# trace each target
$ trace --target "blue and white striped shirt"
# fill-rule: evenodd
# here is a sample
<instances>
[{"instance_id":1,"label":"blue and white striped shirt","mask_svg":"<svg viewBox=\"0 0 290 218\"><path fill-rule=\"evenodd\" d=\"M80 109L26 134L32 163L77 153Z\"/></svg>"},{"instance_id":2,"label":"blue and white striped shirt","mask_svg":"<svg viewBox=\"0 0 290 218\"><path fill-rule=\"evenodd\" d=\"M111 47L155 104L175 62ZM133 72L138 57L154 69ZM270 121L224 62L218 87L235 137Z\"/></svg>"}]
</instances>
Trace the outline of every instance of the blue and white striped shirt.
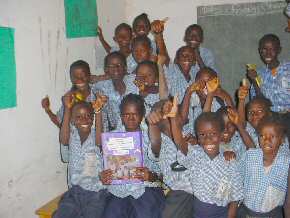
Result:
<instances>
[{"instance_id":1,"label":"blue and white striped shirt","mask_svg":"<svg viewBox=\"0 0 290 218\"><path fill-rule=\"evenodd\" d=\"M100 153L99 147L96 146L95 141L95 130L93 127L90 134L82 145L79 134L77 129L73 125L70 133L69 150L69 163L68 167L69 177L69 186L75 185L79 185L81 187L86 190L93 191L98 191L105 188L99 179L99 173L103 170L102 163L102 157Z\"/></svg>"},{"instance_id":2,"label":"blue and white striped shirt","mask_svg":"<svg viewBox=\"0 0 290 218\"><path fill-rule=\"evenodd\" d=\"M173 190L182 190L191 194L193 193L190 181L190 172L191 171L187 170L181 172L177 172L172 170L171 165L172 164L177 161L177 149L175 143L166 135L162 133L161 132L161 137L162 141L159 159L160 168L163 175L163 180L165 184Z\"/></svg>"},{"instance_id":3,"label":"blue and white striped shirt","mask_svg":"<svg viewBox=\"0 0 290 218\"><path fill-rule=\"evenodd\" d=\"M263 153L262 149L249 149L245 154L240 163L241 171L243 176L244 184L244 204L250 209L256 212L263 213L269 212L269 211L278 206L282 206L284 202L285 197L287 188L287 183L289 164L290 158L289 153L286 153L280 148L276 157L268 173L266 171L264 167L263 158ZM273 208L269 208L265 204L264 199L265 201L266 192L270 190L278 193L282 196L277 203L277 205L273 205Z\"/></svg>"},{"instance_id":4,"label":"blue and white striped shirt","mask_svg":"<svg viewBox=\"0 0 290 218\"><path fill-rule=\"evenodd\" d=\"M273 105L271 109L276 112L281 112L286 111L290 109L290 62L286 62L280 64L277 69L277 74L274 76L272 76L271 70L266 67L263 68L258 70L258 74L261 78L262 82L260 88L263 95L271 101ZM251 87L251 95L255 97L256 94L253 87Z\"/></svg>"},{"instance_id":5,"label":"blue and white striped shirt","mask_svg":"<svg viewBox=\"0 0 290 218\"><path fill-rule=\"evenodd\" d=\"M190 179L194 195L196 197L201 201L207 203L225 207L231 202L238 201L243 199L243 187L241 174L239 172L238 163L235 161L229 161L231 162L225 160L222 153L218 154L214 159L210 159L210 157L206 154L201 146L196 145L194 146L190 146L187 156L184 155L180 152L178 152L178 161L183 165L190 170Z\"/></svg>"}]
</instances>

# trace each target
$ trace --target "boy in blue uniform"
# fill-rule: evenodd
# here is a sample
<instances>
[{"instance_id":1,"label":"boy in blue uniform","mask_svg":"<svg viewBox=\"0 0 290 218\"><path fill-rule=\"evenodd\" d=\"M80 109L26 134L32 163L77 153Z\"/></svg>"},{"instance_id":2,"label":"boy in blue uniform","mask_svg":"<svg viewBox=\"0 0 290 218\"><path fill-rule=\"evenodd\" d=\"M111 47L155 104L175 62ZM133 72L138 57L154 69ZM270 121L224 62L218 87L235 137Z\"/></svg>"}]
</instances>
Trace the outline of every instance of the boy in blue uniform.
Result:
<instances>
[{"instance_id":1,"label":"boy in blue uniform","mask_svg":"<svg viewBox=\"0 0 290 218\"><path fill-rule=\"evenodd\" d=\"M289 153L285 153L282 148L285 138L285 127L279 117L273 114L274 115L264 118L258 125L260 148L256 149L249 149L241 161L241 170L243 175L244 191L244 198L242 206L239 209L239 218L254 217L268 218L269 217L282 218L283 214L282 207L284 203L287 187L287 181L290 157Z\"/></svg>"},{"instance_id":2,"label":"boy in blue uniform","mask_svg":"<svg viewBox=\"0 0 290 218\"><path fill-rule=\"evenodd\" d=\"M106 170L101 173L101 177L103 184L107 185L108 190L111 194L111 196L105 211L104 218L128 218L126 217L135 218L160 218L164 202L164 195L159 183L157 183L160 171L158 164L157 164L151 151L151 146L147 131L141 126L141 122L145 114L145 110L144 101L141 96L134 94L130 94L122 99L120 107L122 122L123 125L117 131L126 132L138 131L142 131L142 139L144 167L137 168L133 177L144 182L135 184L129 184L111 185L112 175L112 170Z\"/></svg>"},{"instance_id":3,"label":"boy in blue uniform","mask_svg":"<svg viewBox=\"0 0 290 218\"><path fill-rule=\"evenodd\" d=\"M199 145L189 146L182 136L180 123L177 116L171 118L172 130L175 142L178 144L180 151L178 154L178 162L180 163L190 170L190 179L194 195L194 211L193 218L223 218L236 217L237 206L237 202L243 198L243 189L242 178L239 172L238 165L236 161L227 162L221 152L220 154L219 146L223 137L224 124L222 118L213 112L202 113L195 121L195 129Z\"/></svg>"},{"instance_id":4,"label":"boy in blue uniform","mask_svg":"<svg viewBox=\"0 0 290 218\"><path fill-rule=\"evenodd\" d=\"M262 60L266 66L256 72L255 70L248 70L248 76L252 84L251 92L251 96L262 95L269 99L272 103L272 111L282 113L288 130L288 139L290 135L290 62L280 62L278 58L281 51L280 39L276 35L272 34L267 34L262 37L259 42L259 53ZM256 83L258 80L261 84Z\"/></svg>"},{"instance_id":5,"label":"boy in blue uniform","mask_svg":"<svg viewBox=\"0 0 290 218\"><path fill-rule=\"evenodd\" d=\"M99 174L102 170L102 159L99 148L97 146L99 139L96 138L96 129L92 127L94 119L94 110L91 104L87 102L79 102L74 105L72 95L68 94L63 97L64 105L64 116L60 132L60 143L69 147L69 175L70 173L69 189L63 196L59 204L58 209L53 216L53 218L102 218L105 205L108 194L104 187L99 179ZM101 118L100 113L96 113L96 121Z\"/></svg>"}]
</instances>

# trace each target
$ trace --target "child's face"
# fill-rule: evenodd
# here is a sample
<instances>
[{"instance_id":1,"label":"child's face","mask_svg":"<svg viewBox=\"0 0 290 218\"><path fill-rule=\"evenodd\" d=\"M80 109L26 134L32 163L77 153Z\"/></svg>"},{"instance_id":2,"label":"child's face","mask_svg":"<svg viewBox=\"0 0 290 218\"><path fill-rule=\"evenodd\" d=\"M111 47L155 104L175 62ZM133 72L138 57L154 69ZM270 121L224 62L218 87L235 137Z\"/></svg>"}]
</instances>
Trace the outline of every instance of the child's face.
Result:
<instances>
[{"instance_id":1,"label":"child's face","mask_svg":"<svg viewBox=\"0 0 290 218\"><path fill-rule=\"evenodd\" d=\"M109 75L112 80L122 80L126 73L126 68L124 64L120 58L116 57L113 57L109 59L106 67L105 68L105 73Z\"/></svg>"},{"instance_id":2,"label":"child's face","mask_svg":"<svg viewBox=\"0 0 290 218\"><path fill-rule=\"evenodd\" d=\"M119 46L120 47L129 47L131 42L132 36L131 32L127 29L125 28L123 28L119 30L116 34L114 38L114 39Z\"/></svg>"},{"instance_id":3,"label":"child's face","mask_svg":"<svg viewBox=\"0 0 290 218\"><path fill-rule=\"evenodd\" d=\"M232 138L235 133L236 129L235 125L229 120L228 116L224 115L223 119L225 124L225 129L223 135L223 141L224 143L228 143L230 142Z\"/></svg>"},{"instance_id":4,"label":"child's face","mask_svg":"<svg viewBox=\"0 0 290 218\"><path fill-rule=\"evenodd\" d=\"M121 116L122 122L126 129L126 131L137 131L143 118L140 114L140 111L138 111L138 108L136 104L130 103L128 104L127 104L123 107L123 111L121 112Z\"/></svg>"},{"instance_id":5,"label":"child's face","mask_svg":"<svg viewBox=\"0 0 290 218\"><path fill-rule=\"evenodd\" d=\"M185 42L187 43L185 44L193 48L198 48L202 42L203 41L201 33L199 29L197 28L191 28L190 30L186 32L184 39Z\"/></svg>"},{"instance_id":6,"label":"child's face","mask_svg":"<svg viewBox=\"0 0 290 218\"><path fill-rule=\"evenodd\" d=\"M136 62L139 63L146 60L150 60L151 52L151 48L149 47L144 43L139 43L135 44L135 45L132 50L132 54Z\"/></svg>"},{"instance_id":7,"label":"child's face","mask_svg":"<svg viewBox=\"0 0 290 218\"><path fill-rule=\"evenodd\" d=\"M134 31L137 36L148 35L150 30L150 28L144 20L140 19L141 20L137 21L135 28L134 26Z\"/></svg>"},{"instance_id":8,"label":"child's face","mask_svg":"<svg viewBox=\"0 0 290 218\"><path fill-rule=\"evenodd\" d=\"M90 132L93 124L94 115L93 117L93 111L86 107L82 107L80 106L76 108L72 112L72 122L75 126L76 128L82 132Z\"/></svg>"},{"instance_id":9,"label":"child's face","mask_svg":"<svg viewBox=\"0 0 290 218\"><path fill-rule=\"evenodd\" d=\"M189 48L185 48L181 50L178 56L177 58L176 56L176 62L180 67L183 72L189 72L194 63L194 59L195 59L193 50Z\"/></svg>"},{"instance_id":10,"label":"child's face","mask_svg":"<svg viewBox=\"0 0 290 218\"><path fill-rule=\"evenodd\" d=\"M274 154L278 152L280 146L283 142L283 135L278 129L275 125L267 124L268 125L264 125L259 131L259 142L264 154Z\"/></svg>"},{"instance_id":11,"label":"child's face","mask_svg":"<svg viewBox=\"0 0 290 218\"><path fill-rule=\"evenodd\" d=\"M251 102L248 108L247 114L247 118L250 124L256 129L259 123L265 116L269 115L270 112L265 108L265 105L258 102L253 102L252 104Z\"/></svg>"},{"instance_id":12,"label":"child's face","mask_svg":"<svg viewBox=\"0 0 290 218\"><path fill-rule=\"evenodd\" d=\"M157 72L154 71L150 66L143 64L144 65L140 66L136 72L136 80L143 82L145 85L149 87L154 86L157 81Z\"/></svg>"},{"instance_id":13,"label":"child's face","mask_svg":"<svg viewBox=\"0 0 290 218\"><path fill-rule=\"evenodd\" d=\"M274 42L270 41L265 41L261 46L259 49L260 56L263 62L267 65L271 64L272 63L277 61L278 60L278 56L281 50L281 48L277 46Z\"/></svg>"},{"instance_id":14,"label":"child's face","mask_svg":"<svg viewBox=\"0 0 290 218\"><path fill-rule=\"evenodd\" d=\"M90 78L90 74L83 69L81 68L75 68L71 73L71 81L74 86L79 90L83 90L87 88L89 84Z\"/></svg>"},{"instance_id":15,"label":"child's face","mask_svg":"<svg viewBox=\"0 0 290 218\"><path fill-rule=\"evenodd\" d=\"M206 153L211 157L215 157L219 152L219 146L221 142L223 135L219 128L217 123L206 121L201 121L197 127L197 134L198 142L203 148Z\"/></svg>"}]
</instances>

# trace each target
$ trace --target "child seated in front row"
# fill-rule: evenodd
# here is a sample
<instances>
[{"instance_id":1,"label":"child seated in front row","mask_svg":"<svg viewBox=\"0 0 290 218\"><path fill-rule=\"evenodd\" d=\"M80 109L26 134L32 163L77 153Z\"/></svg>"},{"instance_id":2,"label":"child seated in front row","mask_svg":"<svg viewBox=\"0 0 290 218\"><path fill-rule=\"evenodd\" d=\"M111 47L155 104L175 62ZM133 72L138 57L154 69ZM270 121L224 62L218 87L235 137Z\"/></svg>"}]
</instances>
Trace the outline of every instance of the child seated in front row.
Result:
<instances>
[{"instance_id":1,"label":"child seated in front row","mask_svg":"<svg viewBox=\"0 0 290 218\"><path fill-rule=\"evenodd\" d=\"M283 151L282 146L285 140L285 127L280 118L273 114L272 116L264 118L259 124L257 129L259 133L260 148L248 150L241 161L241 169L244 181L244 198L242 206L239 209L239 218L254 217L269 218L267 217L283 218L283 211L282 207L284 203L287 187L287 181L290 157L289 154Z\"/></svg>"},{"instance_id":2,"label":"child seated in front row","mask_svg":"<svg viewBox=\"0 0 290 218\"><path fill-rule=\"evenodd\" d=\"M189 146L187 142L183 139L182 135L180 122L178 122L178 117L171 118L171 122L172 130L175 142L177 143L181 152L178 152L178 162L180 163L190 170L190 179L194 195L194 210L193 218L230 218L228 217L235 218L238 204L238 201L243 200L243 189L242 178L240 174L237 162L234 160L230 162L226 161L222 153L220 153L219 146L222 140L224 128L224 121L214 112L202 113L195 121L195 127L197 139L199 145Z\"/></svg>"},{"instance_id":3,"label":"child seated in front row","mask_svg":"<svg viewBox=\"0 0 290 218\"><path fill-rule=\"evenodd\" d=\"M144 167L136 168L134 177L143 181L143 183L133 184L110 185L112 178L112 170L107 169L101 173L101 177L103 184L107 185L107 189L111 194L110 200L108 202L103 218L114 218L112 217L125 218L129 217L136 218L159 218L163 209L164 199L163 191L156 182L158 180L160 171L158 164L154 161L154 157L151 150L151 146L147 132L143 130L140 124L145 114L144 100L141 96L134 94L129 94L123 98L120 107L121 117L123 126L116 130L123 132L142 131L142 139Z\"/></svg>"},{"instance_id":4,"label":"child seated in front row","mask_svg":"<svg viewBox=\"0 0 290 218\"><path fill-rule=\"evenodd\" d=\"M73 97L70 93L63 97L64 105L64 116L60 131L60 143L66 146L69 146L69 175L70 173L69 189L62 197L59 203L58 208L52 218L103 218L103 213L108 195L109 195L105 188L99 179L99 174L102 170L102 158L98 144L99 139L96 138L97 135L95 131L101 131L98 129L92 128L94 120L94 110L91 104L83 101L73 104ZM101 113L96 113L96 122L99 118ZM96 107L95 107L96 111L100 110Z\"/></svg>"}]
</instances>

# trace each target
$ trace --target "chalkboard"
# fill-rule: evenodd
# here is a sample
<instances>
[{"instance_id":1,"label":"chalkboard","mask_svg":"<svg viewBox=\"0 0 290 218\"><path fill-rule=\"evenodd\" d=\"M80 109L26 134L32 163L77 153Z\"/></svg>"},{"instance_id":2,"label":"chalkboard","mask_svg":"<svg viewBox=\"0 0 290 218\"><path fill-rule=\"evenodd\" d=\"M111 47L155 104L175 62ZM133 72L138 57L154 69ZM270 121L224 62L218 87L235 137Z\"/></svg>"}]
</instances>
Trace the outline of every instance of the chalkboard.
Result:
<instances>
[{"instance_id":1,"label":"chalkboard","mask_svg":"<svg viewBox=\"0 0 290 218\"><path fill-rule=\"evenodd\" d=\"M216 67L220 73L223 87L233 95L235 91L238 87L241 80L245 75L245 64L250 63L255 63L258 67L263 66L258 51L258 43L260 38L267 33L274 33L280 37L282 48L282 52L280 55L280 61L290 59L290 33L286 33L284 30L287 25L287 20L283 13L283 11L286 6L285 1L279 1L277 2L266 2L252 3L232 4L208 6L200 6L197 10L198 17L197 22L204 28L204 41L203 46L212 50L216 60Z\"/></svg>"}]
</instances>

